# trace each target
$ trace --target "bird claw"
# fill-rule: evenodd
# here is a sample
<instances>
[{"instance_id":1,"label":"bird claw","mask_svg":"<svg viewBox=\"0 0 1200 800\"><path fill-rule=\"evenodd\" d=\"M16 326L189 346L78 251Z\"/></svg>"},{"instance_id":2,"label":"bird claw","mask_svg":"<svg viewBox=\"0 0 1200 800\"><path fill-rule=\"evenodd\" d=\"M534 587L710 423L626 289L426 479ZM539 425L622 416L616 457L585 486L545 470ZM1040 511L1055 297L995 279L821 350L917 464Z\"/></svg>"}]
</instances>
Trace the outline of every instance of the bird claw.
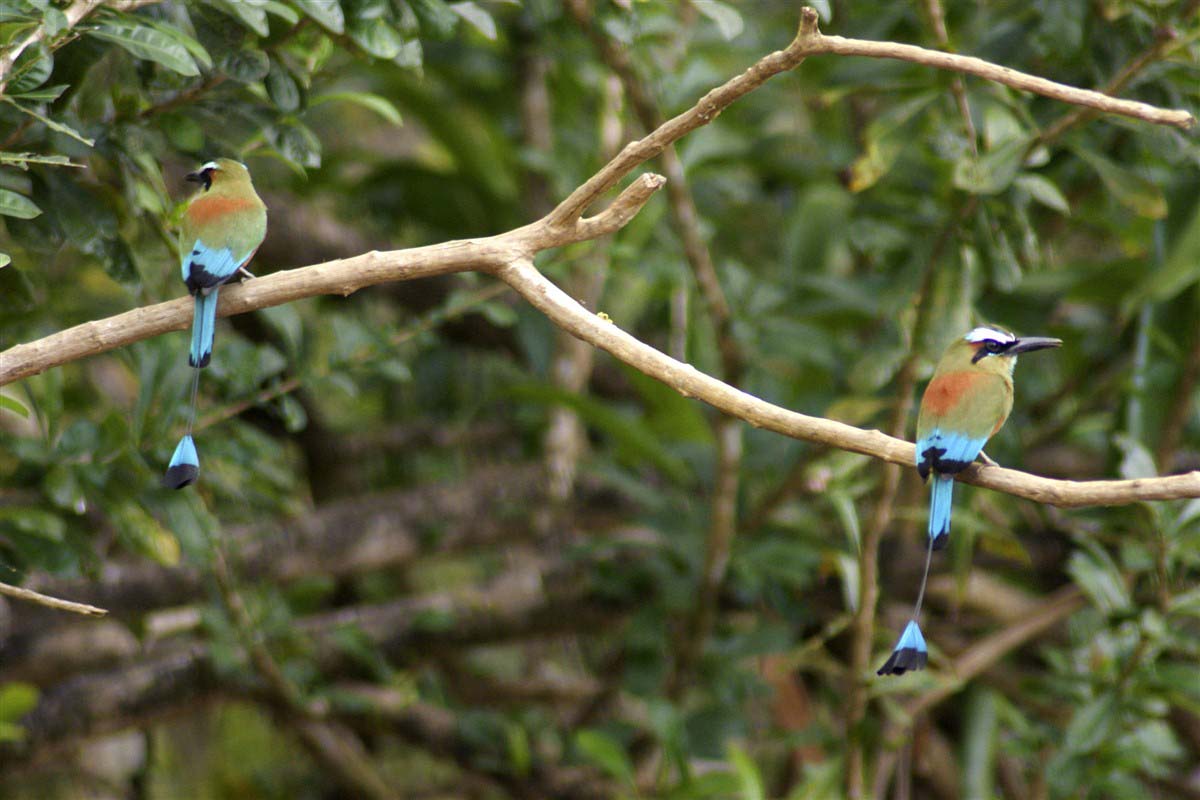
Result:
<instances>
[{"instance_id":1,"label":"bird claw","mask_svg":"<svg viewBox=\"0 0 1200 800\"><path fill-rule=\"evenodd\" d=\"M256 276L244 267L239 268L237 273L239 277L240 281L244 281L248 279L256 278Z\"/></svg>"},{"instance_id":2,"label":"bird claw","mask_svg":"<svg viewBox=\"0 0 1200 800\"><path fill-rule=\"evenodd\" d=\"M983 451L981 450L978 457L983 464L990 467L1000 467L1000 465Z\"/></svg>"}]
</instances>

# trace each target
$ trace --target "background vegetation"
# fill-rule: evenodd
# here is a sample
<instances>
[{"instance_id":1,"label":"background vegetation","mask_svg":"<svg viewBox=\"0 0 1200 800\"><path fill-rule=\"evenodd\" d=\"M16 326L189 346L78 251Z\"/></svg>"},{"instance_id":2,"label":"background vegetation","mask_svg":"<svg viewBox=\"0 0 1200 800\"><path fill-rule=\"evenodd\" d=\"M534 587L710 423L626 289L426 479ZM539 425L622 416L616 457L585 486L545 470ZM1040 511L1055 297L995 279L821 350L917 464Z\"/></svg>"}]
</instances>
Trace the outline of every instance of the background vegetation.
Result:
<instances>
[{"instance_id":1,"label":"background vegetation","mask_svg":"<svg viewBox=\"0 0 1200 800\"><path fill-rule=\"evenodd\" d=\"M936 562L925 622L931 669L899 679L867 679L855 642L879 665L908 613L923 560L925 494L913 471L743 427L567 337L501 285L469 275L402 283L277 307L223 322L201 392L201 483L177 494L156 484L184 422L185 334L159 337L7 386L0 398L0 579L110 608L102 622L11 603L4 612L0 681L0 784L8 797L841 797L1200 797L1200 503L1185 501L1066 511L972 488L958 491L953 548ZM1081 110L911 64L824 56L768 83L679 144L683 198L657 197L615 238L545 253L537 266L628 332L758 396L799 411L911 436L911 405L945 343L979 321L1066 340L1062 350L1021 363L1015 415L988 450L1003 465L1068 479L1162 475L1199 468L1200 146L1195 134ZM305 0L107 3L71 28L70 8L42 0L0 1L0 57L42 29L16 61L0 99L0 348L182 294L174 237L188 170L218 155L243 157L272 212L258 273L368 252L499 233L538 218L626 143L795 35L795 3ZM1128 0L947 4L816 2L826 32L956 50L1053 79L1195 112L1200 108L1200 4ZM705 256L715 267L728 315L694 277ZM879 569L879 611L853 620Z\"/></svg>"}]
</instances>

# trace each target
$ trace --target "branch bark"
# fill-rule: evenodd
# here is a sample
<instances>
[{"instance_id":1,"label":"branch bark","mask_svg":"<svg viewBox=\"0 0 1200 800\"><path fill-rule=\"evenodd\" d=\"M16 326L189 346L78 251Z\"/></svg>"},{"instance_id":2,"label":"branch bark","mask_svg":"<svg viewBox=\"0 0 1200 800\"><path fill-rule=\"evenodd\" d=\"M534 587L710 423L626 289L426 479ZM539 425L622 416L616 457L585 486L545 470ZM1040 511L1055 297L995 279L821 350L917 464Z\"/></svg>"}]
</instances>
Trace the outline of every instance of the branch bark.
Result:
<instances>
[{"instance_id":1,"label":"branch bark","mask_svg":"<svg viewBox=\"0 0 1200 800\"><path fill-rule=\"evenodd\" d=\"M49 608L95 617L103 616L108 613L105 609L84 603L71 601L52 596L28 589L0 582L0 594L20 600Z\"/></svg>"}]
</instances>

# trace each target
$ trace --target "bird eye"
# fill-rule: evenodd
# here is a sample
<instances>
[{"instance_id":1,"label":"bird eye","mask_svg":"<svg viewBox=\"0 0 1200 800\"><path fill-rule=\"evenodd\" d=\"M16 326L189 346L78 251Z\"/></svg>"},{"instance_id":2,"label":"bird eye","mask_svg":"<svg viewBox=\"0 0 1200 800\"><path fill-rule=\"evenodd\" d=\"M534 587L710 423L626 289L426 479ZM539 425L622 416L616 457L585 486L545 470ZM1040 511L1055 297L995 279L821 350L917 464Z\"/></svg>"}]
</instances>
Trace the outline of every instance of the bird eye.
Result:
<instances>
[{"instance_id":1,"label":"bird eye","mask_svg":"<svg viewBox=\"0 0 1200 800\"><path fill-rule=\"evenodd\" d=\"M998 341L994 340L987 340L985 344L986 350L990 353L997 353L1001 351L1002 347Z\"/></svg>"}]
</instances>

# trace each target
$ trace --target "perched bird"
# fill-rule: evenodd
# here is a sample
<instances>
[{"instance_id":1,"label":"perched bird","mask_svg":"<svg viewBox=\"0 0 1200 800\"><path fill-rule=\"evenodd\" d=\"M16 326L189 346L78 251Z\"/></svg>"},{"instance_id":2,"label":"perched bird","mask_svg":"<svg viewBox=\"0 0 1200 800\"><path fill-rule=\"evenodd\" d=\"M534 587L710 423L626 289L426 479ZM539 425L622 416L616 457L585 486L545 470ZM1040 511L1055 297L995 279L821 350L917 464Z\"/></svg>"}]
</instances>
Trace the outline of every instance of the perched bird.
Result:
<instances>
[{"instance_id":1,"label":"perched bird","mask_svg":"<svg viewBox=\"0 0 1200 800\"><path fill-rule=\"evenodd\" d=\"M899 674L924 667L927 659L926 644L918 623L933 550L944 548L949 540L953 478L979 456L985 443L1002 427L1012 409L1014 392L1012 376L1018 354L1061 346L1060 339L1036 337L1018 338L1007 332L985 327L978 327L950 344L939 362L923 396L918 420L916 454L916 466L923 480L932 476L928 532L929 540L924 574L913 614L894 650L877 674Z\"/></svg>"},{"instance_id":2,"label":"perched bird","mask_svg":"<svg viewBox=\"0 0 1200 800\"><path fill-rule=\"evenodd\" d=\"M164 487L180 489L194 482L199 472L198 456L192 435L200 370L211 361L219 287L241 273L250 276L245 268L265 238L267 221L265 205L254 190L248 170L242 163L229 159L220 159L205 164L197 171L186 176L186 180L201 184L201 189L190 201L183 215L181 242L182 277L194 300L194 315L188 363L194 368L187 430L175 450L163 479Z\"/></svg>"}]
</instances>

